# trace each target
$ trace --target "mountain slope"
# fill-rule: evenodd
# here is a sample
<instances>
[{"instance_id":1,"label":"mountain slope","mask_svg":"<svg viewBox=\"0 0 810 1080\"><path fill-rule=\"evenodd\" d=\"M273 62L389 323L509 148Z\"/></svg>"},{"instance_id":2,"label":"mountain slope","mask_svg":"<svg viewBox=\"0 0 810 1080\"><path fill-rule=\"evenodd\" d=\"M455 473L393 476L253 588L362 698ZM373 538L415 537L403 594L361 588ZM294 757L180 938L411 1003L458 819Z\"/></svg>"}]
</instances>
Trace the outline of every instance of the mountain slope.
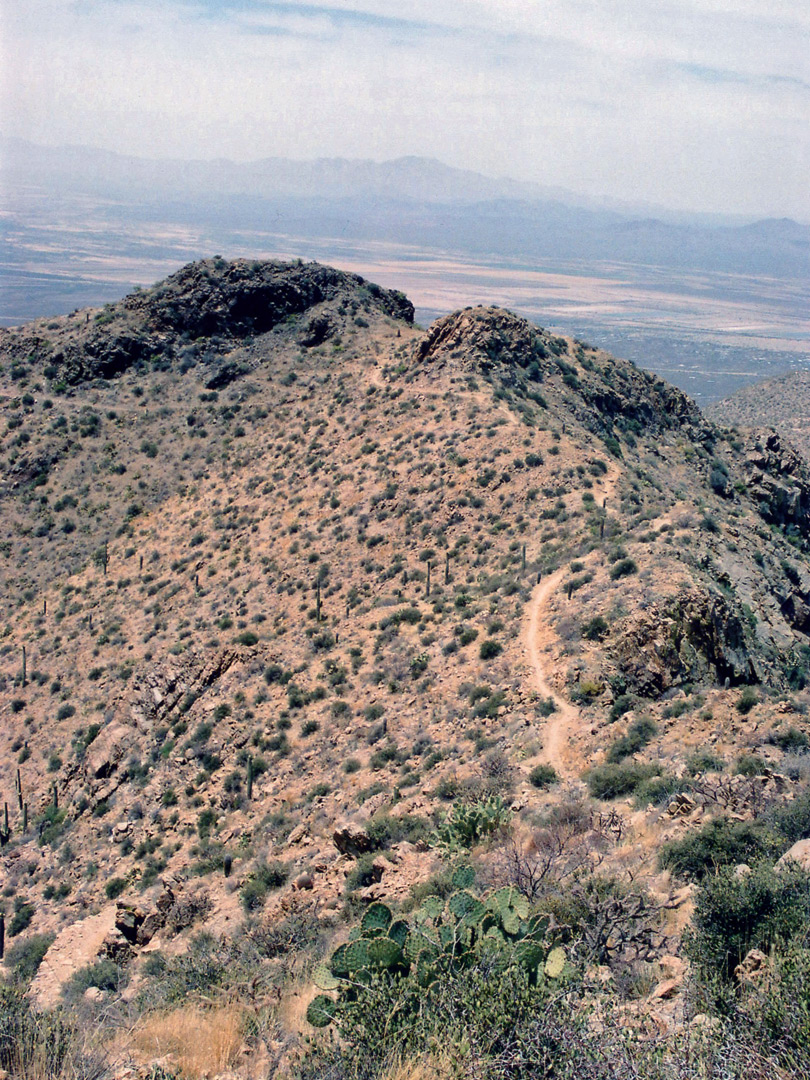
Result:
<instances>
[{"instance_id":1,"label":"mountain slope","mask_svg":"<svg viewBox=\"0 0 810 1080\"><path fill-rule=\"evenodd\" d=\"M810 474L801 459L773 432L742 434L713 427L683 393L590 345L550 334L500 308L467 308L420 331L405 297L318 265L201 262L114 305L1 332L4 407L1 568L8 605L1 652L6 703L0 745L0 782L10 809L10 834L2 856L11 896L33 907L26 934L45 934L111 903L119 884L130 904L154 904L161 876L195 896L205 888L208 925L222 933L278 887L263 916L268 927L297 911L333 931L342 911L384 896L402 903L442 868L429 834L448 805L501 795L525 828L566 796L535 786L532 770L545 763L574 784L642 720L650 738L637 751L665 785L610 857L668 897L673 885L656 864L656 847L672 833L660 801L683 781L689 761L711 746L717 763L756 750L764 769L782 761L780 731L804 732L810 646ZM142 980L140 940L120 948Z\"/></svg>"}]
</instances>

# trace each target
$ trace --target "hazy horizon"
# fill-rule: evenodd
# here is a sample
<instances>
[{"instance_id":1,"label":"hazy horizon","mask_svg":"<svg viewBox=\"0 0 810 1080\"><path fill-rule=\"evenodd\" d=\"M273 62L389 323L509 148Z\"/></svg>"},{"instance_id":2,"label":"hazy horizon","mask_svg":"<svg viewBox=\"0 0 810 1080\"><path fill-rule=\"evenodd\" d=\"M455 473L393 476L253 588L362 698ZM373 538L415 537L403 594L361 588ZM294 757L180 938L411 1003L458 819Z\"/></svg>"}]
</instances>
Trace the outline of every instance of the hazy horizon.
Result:
<instances>
[{"instance_id":1,"label":"hazy horizon","mask_svg":"<svg viewBox=\"0 0 810 1080\"><path fill-rule=\"evenodd\" d=\"M142 158L253 161L277 156L300 161L334 158L388 161L411 156L436 159L454 168L568 190L587 197L660 205L674 210L807 221L810 216L810 9L798 0L702 0L691 7L657 0L617 0L605 9L585 0L550 0L541 8L524 0L411 0L392 13L383 0L330 0L325 4L267 0L92 0L31 0L25 5L7 5L2 14L3 70L0 92L4 133L45 146L85 145Z\"/></svg>"}]
</instances>

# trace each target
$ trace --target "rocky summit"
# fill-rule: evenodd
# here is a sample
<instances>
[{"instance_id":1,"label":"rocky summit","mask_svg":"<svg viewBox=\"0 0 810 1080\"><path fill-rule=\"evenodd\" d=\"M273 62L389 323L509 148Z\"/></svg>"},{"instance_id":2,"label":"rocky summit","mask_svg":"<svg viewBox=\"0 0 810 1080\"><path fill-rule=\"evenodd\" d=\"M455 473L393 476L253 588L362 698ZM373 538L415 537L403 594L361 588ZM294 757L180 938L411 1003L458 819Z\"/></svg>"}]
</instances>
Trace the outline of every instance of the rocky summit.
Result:
<instances>
[{"instance_id":1,"label":"rocky summit","mask_svg":"<svg viewBox=\"0 0 810 1080\"><path fill-rule=\"evenodd\" d=\"M502 308L465 308L421 329L405 296L327 266L212 258L108 305L0 331L0 392L3 402L0 562L6 604L0 645L3 959L0 993L0 1065L10 1076L115 1077L572 1077L810 1076L807 841L810 837L810 466L776 430L717 426L679 390L586 342L553 334Z\"/></svg>"}]
</instances>

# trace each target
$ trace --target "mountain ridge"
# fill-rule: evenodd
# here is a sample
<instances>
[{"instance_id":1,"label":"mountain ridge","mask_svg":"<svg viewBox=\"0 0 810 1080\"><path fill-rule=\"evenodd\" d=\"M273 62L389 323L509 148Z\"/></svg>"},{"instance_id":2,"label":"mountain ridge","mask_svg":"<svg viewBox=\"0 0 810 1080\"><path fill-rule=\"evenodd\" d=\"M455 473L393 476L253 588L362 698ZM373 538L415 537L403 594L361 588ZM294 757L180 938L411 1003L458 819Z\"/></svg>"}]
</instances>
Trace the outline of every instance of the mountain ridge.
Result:
<instances>
[{"instance_id":1,"label":"mountain ridge","mask_svg":"<svg viewBox=\"0 0 810 1080\"><path fill-rule=\"evenodd\" d=\"M637 1006L671 1041L689 1027L683 979L658 993L665 962L685 971L683 936L697 887L665 861L669 848L712 828L724 837L729 806L748 846L711 850L733 870L745 852L782 854L787 834L759 842L762 814L805 805L808 773L794 752L810 743L810 468L777 433L716 427L681 391L586 342L554 334L500 307L462 308L422 331L405 296L325 266L211 258L106 306L1 332L3 410L0 569L8 607L0 648L4 727L0 731L0 782L10 813L0 852L12 945L55 949L34 987L43 1008L91 977L83 1008L124 1007L118 990L87 967L104 961L121 973L138 1031L179 1007L202 964L213 1016L235 999L253 1020L228 1067L290 1076L306 1025L301 1011L316 995L309 976L327 941L339 946L353 920L388 903L406 920L428 896L445 902L458 856L488 889L529 890L524 872L549 836L563 844L532 900L557 914L624 904L642 887L644 962L622 944L591 953L617 983L623 971L646 977ZM463 815L497 824L448 851ZM107 363L123 338L149 342L120 365ZM560 947L577 971L579 939L572 930ZM145 1069L157 1067L154 1053L128 1047Z\"/></svg>"}]
</instances>

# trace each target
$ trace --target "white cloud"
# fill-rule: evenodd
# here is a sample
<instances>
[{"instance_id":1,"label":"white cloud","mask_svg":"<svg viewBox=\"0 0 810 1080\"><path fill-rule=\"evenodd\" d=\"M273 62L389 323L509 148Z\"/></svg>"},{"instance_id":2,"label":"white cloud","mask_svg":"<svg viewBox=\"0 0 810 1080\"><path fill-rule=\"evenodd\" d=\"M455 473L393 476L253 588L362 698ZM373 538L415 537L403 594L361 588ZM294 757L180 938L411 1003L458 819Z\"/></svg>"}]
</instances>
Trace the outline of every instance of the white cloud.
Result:
<instances>
[{"instance_id":1,"label":"white cloud","mask_svg":"<svg viewBox=\"0 0 810 1080\"><path fill-rule=\"evenodd\" d=\"M251 0L30 0L6 7L1 28L5 48L2 95L3 131L44 142L83 142L143 155L265 157L432 155L459 166L622 197L646 198L674 205L808 217L810 114L810 7L801 0L557 0L411 0L393 8L389 0L326 0L324 4Z\"/></svg>"}]
</instances>

